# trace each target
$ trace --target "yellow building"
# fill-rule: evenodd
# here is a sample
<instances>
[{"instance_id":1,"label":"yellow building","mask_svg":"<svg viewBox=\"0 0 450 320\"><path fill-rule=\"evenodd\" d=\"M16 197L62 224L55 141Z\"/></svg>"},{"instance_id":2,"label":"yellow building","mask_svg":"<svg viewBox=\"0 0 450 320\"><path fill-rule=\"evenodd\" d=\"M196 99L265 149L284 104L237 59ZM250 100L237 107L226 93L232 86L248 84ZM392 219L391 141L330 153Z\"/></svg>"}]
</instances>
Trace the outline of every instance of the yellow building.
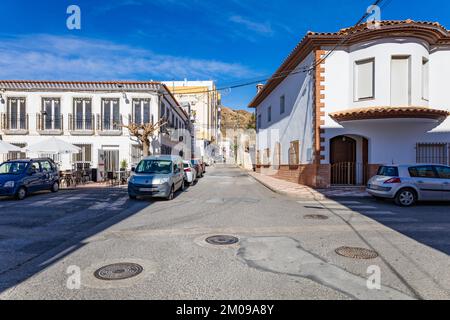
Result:
<instances>
[{"instance_id":1,"label":"yellow building","mask_svg":"<svg viewBox=\"0 0 450 320\"><path fill-rule=\"evenodd\" d=\"M166 85L176 98L181 105L186 108L190 108L194 122L196 146L198 150L199 156L205 156L205 149L209 144L220 140L220 114L221 96L217 89L216 84L212 81L179 81L165 82Z\"/></svg>"}]
</instances>

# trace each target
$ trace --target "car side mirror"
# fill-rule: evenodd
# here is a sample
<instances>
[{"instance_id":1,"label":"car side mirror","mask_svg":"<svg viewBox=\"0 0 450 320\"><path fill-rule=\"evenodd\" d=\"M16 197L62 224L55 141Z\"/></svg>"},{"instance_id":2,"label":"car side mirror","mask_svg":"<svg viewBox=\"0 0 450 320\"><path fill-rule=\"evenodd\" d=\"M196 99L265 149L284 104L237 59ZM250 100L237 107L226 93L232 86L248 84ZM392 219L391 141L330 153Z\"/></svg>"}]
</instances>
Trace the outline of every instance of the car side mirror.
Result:
<instances>
[{"instance_id":1,"label":"car side mirror","mask_svg":"<svg viewBox=\"0 0 450 320\"><path fill-rule=\"evenodd\" d=\"M136 170L135 166L134 168L133 166L131 169L131 172L135 172Z\"/></svg>"}]
</instances>

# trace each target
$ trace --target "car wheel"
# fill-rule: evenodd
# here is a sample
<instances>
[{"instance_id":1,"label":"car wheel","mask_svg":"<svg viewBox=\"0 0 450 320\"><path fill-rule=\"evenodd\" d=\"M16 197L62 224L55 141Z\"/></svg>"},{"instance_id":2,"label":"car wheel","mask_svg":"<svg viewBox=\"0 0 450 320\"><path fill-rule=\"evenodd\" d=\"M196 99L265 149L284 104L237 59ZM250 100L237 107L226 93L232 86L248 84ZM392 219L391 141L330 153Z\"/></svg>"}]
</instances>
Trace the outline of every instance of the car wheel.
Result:
<instances>
[{"instance_id":1,"label":"car wheel","mask_svg":"<svg viewBox=\"0 0 450 320\"><path fill-rule=\"evenodd\" d=\"M166 198L166 200L170 201L174 199L174 186L172 186L169 194Z\"/></svg>"},{"instance_id":2,"label":"car wheel","mask_svg":"<svg viewBox=\"0 0 450 320\"><path fill-rule=\"evenodd\" d=\"M59 190L59 184L60 183L56 182L52 185L51 191L54 193L58 192Z\"/></svg>"},{"instance_id":3,"label":"car wheel","mask_svg":"<svg viewBox=\"0 0 450 320\"><path fill-rule=\"evenodd\" d=\"M183 193L186 189L186 182L187 181L183 180L181 188L181 190Z\"/></svg>"},{"instance_id":4,"label":"car wheel","mask_svg":"<svg viewBox=\"0 0 450 320\"><path fill-rule=\"evenodd\" d=\"M405 189L401 189L397 194L395 198L395 202L397 205L405 207L409 207L415 204L417 200L417 196L415 191L412 189L407 188Z\"/></svg>"},{"instance_id":5,"label":"car wheel","mask_svg":"<svg viewBox=\"0 0 450 320\"><path fill-rule=\"evenodd\" d=\"M27 192L25 188L24 187L20 187L16 194L16 198L19 200L24 200L26 198L27 194Z\"/></svg>"}]
</instances>

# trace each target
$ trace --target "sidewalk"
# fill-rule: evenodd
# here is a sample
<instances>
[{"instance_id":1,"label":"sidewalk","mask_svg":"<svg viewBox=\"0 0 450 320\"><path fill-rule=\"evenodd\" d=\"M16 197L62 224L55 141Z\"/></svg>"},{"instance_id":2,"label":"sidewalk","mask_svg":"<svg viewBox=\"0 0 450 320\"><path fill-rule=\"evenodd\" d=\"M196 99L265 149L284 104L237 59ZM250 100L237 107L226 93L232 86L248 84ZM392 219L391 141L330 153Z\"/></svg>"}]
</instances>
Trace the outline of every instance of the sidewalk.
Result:
<instances>
[{"instance_id":1,"label":"sidewalk","mask_svg":"<svg viewBox=\"0 0 450 320\"><path fill-rule=\"evenodd\" d=\"M307 186L286 181L250 171L248 174L262 184L274 192L287 196L310 200L324 200L328 198L339 197L371 197L363 188L351 187L338 187L327 189L314 189Z\"/></svg>"}]
</instances>

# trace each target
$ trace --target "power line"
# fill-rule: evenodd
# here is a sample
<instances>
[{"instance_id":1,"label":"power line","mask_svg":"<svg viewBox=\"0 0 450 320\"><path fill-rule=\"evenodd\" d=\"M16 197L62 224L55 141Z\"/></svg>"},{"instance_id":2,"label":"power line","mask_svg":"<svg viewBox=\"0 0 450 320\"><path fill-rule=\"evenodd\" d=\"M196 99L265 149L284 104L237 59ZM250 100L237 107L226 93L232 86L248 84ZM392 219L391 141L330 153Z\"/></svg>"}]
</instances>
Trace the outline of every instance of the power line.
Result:
<instances>
[{"instance_id":1,"label":"power line","mask_svg":"<svg viewBox=\"0 0 450 320\"><path fill-rule=\"evenodd\" d=\"M337 50L341 46L347 42L351 35L347 35L337 44L323 57L312 65L307 67L304 67L296 71L297 68L287 70L277 73L275 73L271 76L258 80L254 80L247 82L235 85L226 86L219 88L213 89L209 89L199 92L184 92L180 94L187 94L185 95L194 94L205 94L210 92L221 91L240 88L264 82L281 78L285 78L291 75L309 72L315 69L319 65L321 64ZM353 27L356 27L361 24L364 20L368 18L371 14L370 12L366 12L358 21ZM380 6L384 0L376 0L371 6ZM383 8L390 4L393 0L389 0L380 7Z\"/></svg>"}]
</instances>

